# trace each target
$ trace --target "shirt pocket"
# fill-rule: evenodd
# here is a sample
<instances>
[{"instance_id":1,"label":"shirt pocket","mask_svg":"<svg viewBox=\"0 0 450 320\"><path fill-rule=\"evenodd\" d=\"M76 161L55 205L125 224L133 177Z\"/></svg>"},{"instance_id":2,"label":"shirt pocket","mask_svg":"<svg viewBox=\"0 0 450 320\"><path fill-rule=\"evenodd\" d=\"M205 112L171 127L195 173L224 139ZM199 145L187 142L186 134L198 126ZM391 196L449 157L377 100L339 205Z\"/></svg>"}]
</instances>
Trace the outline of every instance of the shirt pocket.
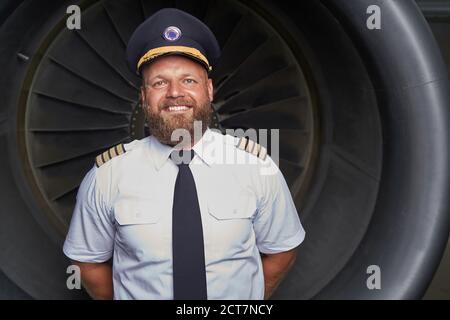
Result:
<instances>
[{"instance_id":1,"label":"shirt pocket","mask_svg":"<svg viewBox=\"0 0 450 320\"><path fill-rule=\"evenodd\" d=\"M233 259L237 257L243 258L247 258L252 255L255 242L255 237L253 227L253 219L257 212L257 205L256 198L253 194L244 192L237 192L239 193L223 195L220 199L212 197L208 202L208 209L209 219L211 223L211 241L213 244L215 258L220 260L225 259Z\"/></svg>"},{"instance_id":2,"label":"shirt pocket","mask_svg":"<svg viewBox=\"0 0 450 320\"><path fill-rule=\"evenodd\" d=\"M148 198L143 198L135 196L128 196L126 197L122 197L118 200L114 206L115 218L118 224L122 226L128 225L143 224L155 224L160 220L163 213L161 206L156 199Z\"/></svg>"},{"instance_id":3,"label":"shirt pocket","mask_svg":"<svg viewBox=\"0 0 450 320\"><path fill-rule=\"evenodd\" d=\"M162 200L156 196L154 192L146 190L144 187L140 188L133 186L124 185L119 183L118 188L118 196L114 204L115 221L122 226L140 224L154 224L158 223L163 215L164 211Z\"/></svg>"},{"instance_id":4,"label":"shirt pocket","mask_svg":"<svg viewBox=\"0 0 450 320\"><path fill-rule=\"evenodd\" d=\"M249 192L242 191L231 195L224 195L220 197L212 197L208 202L208 211L211 216L218 220L250 219L252 219L256 213L257 209L256 197Z\"/></svg>"},{"instance_id":5,"label":"shirt pocket","mask_svg":"<svg viewBox=\"0 0 450 320\"><path fill-rule=\"evenodd\" d=\"M119 250L122 249L121 254L125 255L130 259L142 262L143 261L153 262L169 260L168 252L170 252L170 225L171 219L168 215L161 200L153 197L144 197L140 195L122 193L116 201L114 205L114 213L117 227L116 238L116 245Z\"/></svg>"}]
</instances>

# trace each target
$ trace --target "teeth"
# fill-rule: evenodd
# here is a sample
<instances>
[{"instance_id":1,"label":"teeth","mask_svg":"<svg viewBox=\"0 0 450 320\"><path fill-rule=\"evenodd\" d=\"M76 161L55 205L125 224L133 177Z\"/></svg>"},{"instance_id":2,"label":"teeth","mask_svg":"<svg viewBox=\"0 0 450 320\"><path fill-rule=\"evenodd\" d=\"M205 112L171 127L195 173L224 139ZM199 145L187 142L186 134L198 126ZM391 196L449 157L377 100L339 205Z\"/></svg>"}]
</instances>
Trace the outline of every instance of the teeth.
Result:
<instances>
[{"instance_id":1,"label":"teeth","mask_svg":"<svg viewBox=\"0 0 450 320\"><path fill-rule=\"evenodd\" d=\"M184 111L189 109L189 107L185 106L169 106L168 109L170 111Z\"/></svg>"}]
</instances>

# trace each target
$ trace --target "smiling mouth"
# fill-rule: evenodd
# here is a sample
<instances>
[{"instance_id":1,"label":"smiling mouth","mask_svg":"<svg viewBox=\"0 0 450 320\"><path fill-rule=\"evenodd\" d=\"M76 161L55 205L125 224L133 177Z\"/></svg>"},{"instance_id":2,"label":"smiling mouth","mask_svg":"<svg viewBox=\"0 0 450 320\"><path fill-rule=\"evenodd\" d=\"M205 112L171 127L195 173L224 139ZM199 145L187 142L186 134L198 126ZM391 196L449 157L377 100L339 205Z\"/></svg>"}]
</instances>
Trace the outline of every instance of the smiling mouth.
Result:
<instances>
[{"instance_id":1,"label":"smiling mouth","mask_svg":"<svg viewBox=\"0 0 450 320\"><path fill-rule=\"evenodd\" d=\"M191 106L181 105L175 105L173 106L168 106L163 108L163 111L171 113L180 113L185 112L193 108Z\"/></svg>"}]
</instances>

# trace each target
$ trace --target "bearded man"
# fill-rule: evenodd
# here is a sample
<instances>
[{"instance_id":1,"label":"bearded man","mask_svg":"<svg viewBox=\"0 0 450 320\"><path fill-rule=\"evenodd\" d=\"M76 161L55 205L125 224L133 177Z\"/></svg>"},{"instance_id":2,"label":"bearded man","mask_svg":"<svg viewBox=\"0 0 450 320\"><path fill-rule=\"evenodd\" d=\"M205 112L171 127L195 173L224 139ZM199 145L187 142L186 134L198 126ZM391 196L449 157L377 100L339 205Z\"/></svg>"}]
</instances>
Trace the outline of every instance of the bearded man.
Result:
<instances>
[{"instance_id":1,"label":"bearded man","mask_svg":"<svg viewBox=\"0 0 450 320\"><path fill-rule=\"evenodd\" d=\"M141 24L130 38L127 49L127 58L132 70L142 77L141 97L151 136L113 147L96 158L96 164L86 175L79 189L70 227L64 246L64 253L80 268L83 285L94 299L268 299L295 261L296 247L303 241L305 233L283 175L263 147L250 140L222 134L211 129L213 84L209 76L219 57L220 51L216 38L208 27L195 17L176 9L162 9ZM234 154L239 158L253 161L224 161L224 154ZM264 167L276 168L269 174L262 174Z\"/></svg>"}]
</instances>

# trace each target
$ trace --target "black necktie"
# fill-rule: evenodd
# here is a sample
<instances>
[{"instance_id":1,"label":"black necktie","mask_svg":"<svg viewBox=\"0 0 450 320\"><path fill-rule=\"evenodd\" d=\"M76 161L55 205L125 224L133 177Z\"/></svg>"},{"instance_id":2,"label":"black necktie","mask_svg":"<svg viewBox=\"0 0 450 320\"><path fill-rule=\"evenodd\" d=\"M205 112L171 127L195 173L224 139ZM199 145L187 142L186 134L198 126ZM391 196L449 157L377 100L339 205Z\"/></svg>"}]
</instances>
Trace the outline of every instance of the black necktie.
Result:
<instances>
[{"instance_id":1,"label":"black necktie","mask_svg":"<svg viewBox=\"0 0 450 320\"><path fill-rule=\"evenodd\" d=\"M174 300L207 300L207 294L203 234L201 217L195 182L193 176L188 164L194 155L194 151L190 149L190 157L188 161L179 162L180 154L176 156L172 153L171 158L178 166L179 170L175 184L173 206L172 238L173 256L173 268ZM181 160L186 160L189 151L181 152Z\"/></svg>"}]
</instances>

